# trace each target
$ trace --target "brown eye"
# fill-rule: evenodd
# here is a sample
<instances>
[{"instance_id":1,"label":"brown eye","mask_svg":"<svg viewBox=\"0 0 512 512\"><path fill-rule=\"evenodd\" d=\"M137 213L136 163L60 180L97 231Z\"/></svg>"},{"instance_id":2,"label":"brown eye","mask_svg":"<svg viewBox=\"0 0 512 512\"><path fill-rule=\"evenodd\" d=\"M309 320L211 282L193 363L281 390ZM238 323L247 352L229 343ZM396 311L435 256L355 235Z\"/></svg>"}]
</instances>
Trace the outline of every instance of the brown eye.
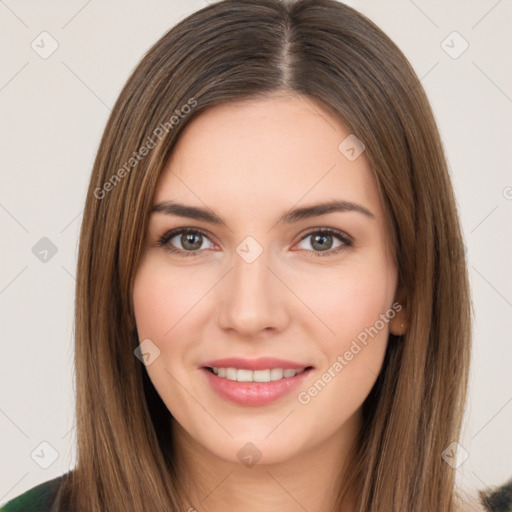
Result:
<instances>
[{"instance_id":1,"label":"brown eye","mask_svg":"<svg viewBox=\"0 0 512 512\"><path fill-rule=\"evenodd\" d=\"M315 256L324 256L337 254L342 251L353 245L352 240L346 235L340 231L329 228L325 228L320 230L312 231L306 235L301 240L301 242L309 238L312 240L308 243L311 247ZM340 243L333 248L333 240L337 238ZM312 250L310 249L306 247L307 250Z\"/></svg>"},{"instance_id":2,"label":"brown eye","mask_svg":"<svg viewBox=\"0 0 512 512\"><path fill-rule=\"evenodd\" d=\"M177 235L180 237L179 240L183 248L187 250L197 250L201 248L202 242L202 235L194 233L187 233L185 234Z\"/></svg>"},{"instance_id":3,"label":"brown eye","mask_svg":"<svg viewBox=\"0 0 512 512\"><path fill-rule=\"evenodd\" d=\"M159 240L158 245L165 248L169 251L177 254L181 256L195 256L201 252L201 248L205 240L209 240L204 233L198 230L181 228L180 229L171 231L163 235Z\"/></svg>"}]
</instances>

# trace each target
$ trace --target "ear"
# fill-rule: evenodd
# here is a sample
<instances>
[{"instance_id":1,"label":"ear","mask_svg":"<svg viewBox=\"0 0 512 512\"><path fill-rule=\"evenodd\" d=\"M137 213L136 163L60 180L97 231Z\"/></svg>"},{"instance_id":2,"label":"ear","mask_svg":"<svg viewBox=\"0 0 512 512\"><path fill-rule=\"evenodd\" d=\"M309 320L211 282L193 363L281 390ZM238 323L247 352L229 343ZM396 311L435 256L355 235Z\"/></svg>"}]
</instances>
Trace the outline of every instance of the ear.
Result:
<instances>
[{"instance_id":1,"label":"ear","mask_svg":"<svg viewBox=\"0 0 512 512\"><path fill-rule=\"evenodd\" d=\"M407 295L406 291L403 287L399 287L396 292L394 302L398 303L401 307L398 312L398 308L394 308L396 313L394 317L390 320L390 331L393 335L397 336L401 336L407 332L408 326L408 316Z\"/></svg>"}]
</instances>

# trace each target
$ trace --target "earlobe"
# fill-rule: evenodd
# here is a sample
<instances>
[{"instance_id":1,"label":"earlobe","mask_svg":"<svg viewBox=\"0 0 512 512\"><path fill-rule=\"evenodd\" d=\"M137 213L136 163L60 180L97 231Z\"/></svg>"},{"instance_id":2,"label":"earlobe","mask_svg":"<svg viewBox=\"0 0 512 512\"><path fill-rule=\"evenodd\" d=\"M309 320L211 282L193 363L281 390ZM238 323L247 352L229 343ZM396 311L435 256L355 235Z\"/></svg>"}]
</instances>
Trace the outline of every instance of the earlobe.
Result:
<instances>
[{"instance_id":1,"label":"earlobe","mask_svg":"<svg viewBox=\"0 0 512 512\"><path fill-rule=\"evenodd\" d=\"M404 335L407 331L408 327L407 316L407 296L405 290L402 288L398 291L395 298L395 303L398 303L400 305L400 309L393 318L390 323L390 331L393 335L398 336Z\"/></svg>"},{"instance_id":2,"label":"earlobe","mask_svg":"<svg viewBox=\"0 0 512 512\"><path fill-rule=\"evenodd\" d=\"M397 315L391 322L390 325L390 331L393 335L398 336L404 335L407 331L407 323Z\"/></svg>"}]
</instances>

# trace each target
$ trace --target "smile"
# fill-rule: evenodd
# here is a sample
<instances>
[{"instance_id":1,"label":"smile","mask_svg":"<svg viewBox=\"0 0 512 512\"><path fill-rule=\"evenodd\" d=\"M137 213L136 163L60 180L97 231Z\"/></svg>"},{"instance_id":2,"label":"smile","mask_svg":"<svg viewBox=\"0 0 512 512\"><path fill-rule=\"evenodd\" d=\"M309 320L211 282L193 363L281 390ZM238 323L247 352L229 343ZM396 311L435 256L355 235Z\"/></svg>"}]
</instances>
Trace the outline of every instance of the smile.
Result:
<instances>
[{"instance_id":1,"label":"smile","mask_svg":"<svg viewBox=\"0 0 512 512\"><path fill-rule=\"evenodd\" d=\"M292 391L303 384L310 374L314 371L314 367L300 362L269 357L261 357L257 359L235 357L218 359L205 362L199 367L207 385L215 394L224 400L242 406L256 407L269 405L282 399L290 399L293 395Z\"/></svg>"},{"instance_id":2,"label":"smile","mask_svg":"<svg viewBox=\"0 0 512 512\"><path fill-rule=\"evenodd\" d=\"M306 368L297 369L289 369L277 368L256 370L240 369L229 367L225 368L221 367L206 368L217 376L228 380L240 382L256 382L265 383L293 377L303 372Z\"/></svg>"}]
</instances>

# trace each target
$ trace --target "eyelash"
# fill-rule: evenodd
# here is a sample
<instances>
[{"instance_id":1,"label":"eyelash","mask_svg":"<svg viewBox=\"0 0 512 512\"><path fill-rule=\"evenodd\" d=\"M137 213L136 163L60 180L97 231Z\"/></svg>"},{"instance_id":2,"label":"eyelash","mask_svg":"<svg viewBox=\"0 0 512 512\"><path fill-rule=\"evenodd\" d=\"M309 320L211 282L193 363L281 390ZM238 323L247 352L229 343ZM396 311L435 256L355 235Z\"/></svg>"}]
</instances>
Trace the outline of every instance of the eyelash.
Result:
<instances>
[{"instance_id":1,"label":"eyelash","mask_svg":"<svg viewBox=\"0 0 512 512\"><path fill-rule=\"evenodd\" d=\"M162 247L169 252L177 255L181 257L194 257L199 255L204 250L189 251L185 251L171 247L168 243L171 239L178 235L185 233L200 235L209 239L206 233L200 230L192 228L177 228L177 229L169 231L160 237L157 243L157 247ZM310 231L303 236L299 242L303 241L306 237L316 234L327 234L332 235L339 239L343 244L335 249L331 249L324 251L312 251L315 257L333 256L353 246L353 241L346 235L342 232L332 228L323 228Z\"/></svg>"}]
</instances>

